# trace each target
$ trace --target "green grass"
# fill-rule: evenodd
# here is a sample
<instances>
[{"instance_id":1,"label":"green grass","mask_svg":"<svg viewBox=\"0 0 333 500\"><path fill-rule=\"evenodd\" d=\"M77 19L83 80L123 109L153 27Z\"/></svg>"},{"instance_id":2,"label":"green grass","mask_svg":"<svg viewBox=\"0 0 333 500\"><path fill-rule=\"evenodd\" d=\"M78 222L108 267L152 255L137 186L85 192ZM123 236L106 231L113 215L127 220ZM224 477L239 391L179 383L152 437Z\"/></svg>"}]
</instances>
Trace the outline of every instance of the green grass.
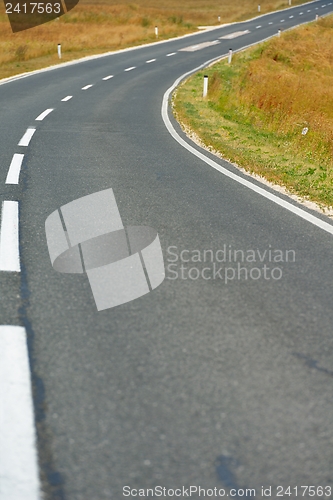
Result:
<instances>
[{"instance_id":1,"label":"green grass","mask_svg":"<svg viewBox=\"0 0 333 500\"><path fill-rule=\"evenodd\" d=\"M322 207L331 207L333 203L333 65L333 17L331 16L314 23L286 33L282 36L235 55L231 65L224 60L194 75L178 88L174 95L173 104L178 120L197 134L203 144L252 173L257 174L276 184L285 186L290 192L317 203ZM209 76L209 91L207 99L202 97L203 81L204 74ZM304 127L310 129L306 135L301 134Z\"/></svg>"}]
</instances>

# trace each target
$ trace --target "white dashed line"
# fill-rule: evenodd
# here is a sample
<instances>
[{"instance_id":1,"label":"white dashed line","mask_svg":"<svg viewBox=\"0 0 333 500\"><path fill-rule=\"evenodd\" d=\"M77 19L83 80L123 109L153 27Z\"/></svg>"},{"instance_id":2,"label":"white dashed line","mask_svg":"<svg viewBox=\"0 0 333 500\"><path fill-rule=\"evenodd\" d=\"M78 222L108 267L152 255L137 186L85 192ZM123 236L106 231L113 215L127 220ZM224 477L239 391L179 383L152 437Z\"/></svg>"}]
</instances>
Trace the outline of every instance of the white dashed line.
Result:
<instances>
[{"instance_id":1,"label":"white dashed line","mask_svg":"<svg viewBox=\"0 0 333 500\"><path fill-rule=\"evenodd\" d=\"M146 63L148 64L156 61L156 59L149 59L151 60L147 60Z\"/></svg>"},{"instance_id":2,"label":"white dashed line","mask_svg":"<svg viewBox=\"0 0 333 500\"><path fill-rule=\"evenodd\" d=\"M280 22L283 23L281 22L285 22L285 20L283 18Z\"/></svg>"},{"instance_id":3,"label":"white dashed line","mask_svg":"<svg viewBox=\"0 0 333 500\"><path fill-rule=\"evenodd\" d=\"M36 130L35 128L28 128L18 144L20 146L28 146L30 142L30 141L34 134Z\"/></svg>"},{"instance_id":4,"label":"white dashed line","mask_svg":"<svg viewBox=\"0 0 333 500\"><path fill-rule=\"evenodd\" d=\"M307 10L307 12L311 12L311 10Z\"/></svg>"},{"instance_id":5,"label":"white dashed line","mask_svg":"<svg viewBox=\"0 0 333 500\"><path fill-rule=\"evenodd\" d=\"M257 26L256 25L256 29L258 29L262 27L261 25Z\"/></svg>"},{"instance_id":6,"label":"white dashed line","mask_svg":"<svg viewBox=\"0 0 333 500\"><path fill-rule=\"evenodd\" d=\"M72 99L73 96L69 96L71 95L67 96L60 101L64 102L69 101L71 99Z\"/></svg>"},{"instance_id":7,"label":"white dashed line","mask_svg":"<svg viewBox=\"0 0 333 500\"><path fill-rule=\"evenodd\" d=\"M321 6L322 8L326 7L326 4L325 4Z\"/></svg>"},{"instance_id":8,"label":"white dashed line","mask_svg":"<svg viewBox=\"0 0 333 500\"><path fill-rule=\"evenodd\" d=\"M171 52L173 53L166 54L166 57L170 57L171 56L176 55L176 52Z\"/></svg>"},{"instance_id":9,"label":"white dashed line","mask_svg":"<svg viewBox=\"0 0 333 500\"><path fill-rule=\"evenodd\" d=\"M303 15L303 12L300 12L299 15Z\"/></svg>"},{"instance_id":10,"label":"white dashed line","mask_svg":"<svg viewBox=\"0 0 333 500\"><path fill-rule=\"evenodd\" d=\"M19 180L19 178L22 162L23 162L24 154L14 154L10 165L5 183L8 184L18 184Z\"/></svg>"},{"instance_id":11,"label":"white dashed line","mask_svg":"<svg viewBox=\"0 0 333 500\"><path fill-rule=\"evenodd\" d=\"M0 329L0 385L1 401L0 424L0 497L4 500L37 500L41 498L40 490L36 444L36 438L28 353L27 346L26 329L21 326L2 325Z\"/></svg>"},{"instance_id":12,"label":"white dashed line","mask_svg":"<svg viewBox=\"0 0 333 500\"><path fill-rule=\"evenodd\" d=\"M2 207L0 238L0 271L20 272L19 241L19 210L17 201L4 201ZM0 468L0 476L2 473L1 466ZM3 429L0 434L3 434Z\"/></svg>"},{"instance_id":13,"label":"white dashed line","mask_svg":"<svg viewBox=\"0 0 333 500\"><path fill-rule=\"evenodd\" d=\"M80 90L86 90L94 86L92 85L94 84L90 84L88 85L87 85L81 88L83 89Z\"/></svg>"},{"instance_id":14,"label":"white dashed line","mask_svg":"<svg viewBox=\"0 0 333 500\"><path fill-rule=\"evenodd\" d=\"M228 34L223 36L219 37L219 39L234 39L236 38L244 35L250 33L250 31L249 30L245 30L243 31L239 31L231 33Z\"/></svg>"},{"instance_id":15,"label":"white dashed line","mask_svg":"<svg viewBox=\"0 0 333 500\"><path fill-rule=\"evenodd\" d=\"M318 10L318 7L316 7L315 10Z\"/></svg>"},{"instance_id":16,"label":"white dashed line","mask_svg":"<svg viewBox=\"0 0 333 500\"><path fill-rule=\"evenodd\" d=\"M132 66L134 67L131 67L127 68L123 71L127 72L132 70L136 68L137 67Z\"/></svg>"},{"instance_id":17,"label":"white dashed line","mask_svg":"<svg viewBox=\"0 0 333 500\"><path fill-rule=\"evenodd\" d=\"M292 14L291 16L289 16L290 19L294 17Z\"/></svg>"},{"instance_id":18,"label":"white dashed line","mask_svg":"<svg viewBox=\"0 0 333 500\"><path fill-rule=\"evenodd\" d=\"M43 119L50 114L54 109L52 108L48 109L47 109L42 113L34 120L39 121L45 120Z\"/></svg>"},{"instance_id":19,"label":"white dashed line","mask_svg":"<svg viewBox=\"0 0 333 500\"><path fill-rule=\"evenodd\" d=\"M270 25L271 25L274 23L272 22L267 23Z\"/></svg>"},{"instance_id":20,"label":"white dashed line","mask_svg":"<svg viewBox=\"0 0 333 500\"><path fill-rule=\"evenodd\" d=\"M110 79L113 78L114 75L109 75L105 77L101 80L106 81Z\"/></svg>"}]
</instances>

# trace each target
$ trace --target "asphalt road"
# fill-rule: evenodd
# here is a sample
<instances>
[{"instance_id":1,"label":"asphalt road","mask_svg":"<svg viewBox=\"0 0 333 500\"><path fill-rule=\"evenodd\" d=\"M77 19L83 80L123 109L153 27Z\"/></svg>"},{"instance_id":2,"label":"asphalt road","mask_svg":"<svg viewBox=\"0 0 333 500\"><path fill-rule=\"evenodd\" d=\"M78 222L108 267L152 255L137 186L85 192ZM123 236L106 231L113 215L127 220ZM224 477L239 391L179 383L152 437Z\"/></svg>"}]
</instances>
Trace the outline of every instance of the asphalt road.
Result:
<instances>
[{"instance_id":1,"label":"asphalt road","mask_svg":"<svg viewBox=\"0 0 333 500\"><path fill-rule=\"evenodd\" d=\"M45 500L97 500L125 498L122 487L140 488L197 486L239 491L233 498L243 498L242 489L256 489L256 498L264 498L260 488L272 486L271 498L296 498L296 494L279 496L278 486L298 488L298 498L315 498L300 486L333 487L333 433L332 402L333 382L332 235L208 166L175 141L167 130L161 116L162 96L178 77L211 59L254 42L333 10L332 4L319 1L186 38L131 50L15 80L0 87L1 116L0 127L1 200L19 200L21 273L0 272L1 324L22 325L27 329L32 375L42 489ZM164 254L167 279L152 292L124 305L98 312L86 275L60 274L51 267L44 227L46 218L65 203L107 188L112 188L125 226L146 225L157 229ZM25 153L18 186L4 184L13 153ZM17 146L20 139L31 125L37 129L28 147ZM191 52L179 49L215 40L221 43ZM206 256L206 262L186 262L190 256L203 259L204 249L213 251L214 263ZM235 167L205 152L219 164L245 178ZM218 38L242 30L250 32L231 40ZM34 121L45 109L54 109L43 121ZM330 219L303 207L305 211L330 224ZM207 492L191 498L211 498ZM228 258L230 252L238 251L238 258ZM185 136L170 117L181 138ZM242 253L251 258L240 263ZM297 207L297 202L278 195ZM322 498L330 498L328 487Z\"/></svg>"}]
</instances>

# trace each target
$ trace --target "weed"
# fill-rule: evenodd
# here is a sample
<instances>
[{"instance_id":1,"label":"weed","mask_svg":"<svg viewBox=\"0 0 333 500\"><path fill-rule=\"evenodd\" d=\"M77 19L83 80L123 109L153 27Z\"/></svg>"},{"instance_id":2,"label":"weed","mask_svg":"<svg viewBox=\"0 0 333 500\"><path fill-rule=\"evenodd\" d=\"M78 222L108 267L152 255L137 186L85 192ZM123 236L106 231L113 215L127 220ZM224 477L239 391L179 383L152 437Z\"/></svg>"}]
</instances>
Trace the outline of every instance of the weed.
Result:
<instances>
[{"instance_id":1,"label":"weed","mask_svg":"<svg viewBox=\"0 0 333 500\"><path fill-rule=\"evenodd\" d=\"M201 94L203 73L193 76L180 88L175 101L177 116L211 147L219 151L226 157L250 170L267 177L271 181L285 184L290 190L324 204L333 205L333 82L333 16L329 16L315 23L297 29L242 53L237 54L230 66L225 60L204 71L209 77L208 98L203 99ZM216 131L223 129L228 133L228 139L219 137ZM306 134L301 134L305 127L308 129Z\"/></svg>"}]
</instances>

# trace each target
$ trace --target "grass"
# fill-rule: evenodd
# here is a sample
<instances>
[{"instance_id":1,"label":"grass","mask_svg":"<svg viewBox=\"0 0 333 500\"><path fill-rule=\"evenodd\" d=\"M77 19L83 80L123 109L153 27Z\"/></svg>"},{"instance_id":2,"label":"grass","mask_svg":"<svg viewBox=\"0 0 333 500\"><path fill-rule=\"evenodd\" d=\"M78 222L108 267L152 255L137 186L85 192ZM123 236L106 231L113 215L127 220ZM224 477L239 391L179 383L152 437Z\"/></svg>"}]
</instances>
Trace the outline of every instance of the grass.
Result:
<instances>
[{"instance_id":1,"label":"grass","mask_svg":"<svg viewBox=\"0 0 333 500\"><path fill-rule=\"evenodd\" d=\"M75 59L80 57L155 41L154 26L159 26L159 40L197 31L197 26L218 24L217 17L221 16L221 23L227 23L246 19L257 15L258 0L226 0L218 3L214 0L164 0L136 0L135 3L123 0L112 1L108 0L101 1L81 0L77 7L58 19L32 29L12 34L3 3L0 1L0 79L24 72L59 63L57 52L57 44L62 43L62 62ZM261 0L261 13L288 7L288 0ZM293 5L304 3L304 0L293 0Z\"/></svg>"},{"instance_id":2,"label":"grass","mask_svg":"<svg viewBox=\"0 0 333 500\"><path fill-rule=\"evenodd\" d=\"M274 183L285 186L290 192L317 203L323 208L333 206L333 15L310 24L293 30L260 45L234 55L231 65L224 60L190 78L179 88L174 96L173 105L179 121L186 127L194 131L204 144L249 171L257 174ZM203 74L209 75L209 90L207 98L202 98ZM304 136L302 132L306 127L308 131Z\"/></svg>"}]
</instances>

